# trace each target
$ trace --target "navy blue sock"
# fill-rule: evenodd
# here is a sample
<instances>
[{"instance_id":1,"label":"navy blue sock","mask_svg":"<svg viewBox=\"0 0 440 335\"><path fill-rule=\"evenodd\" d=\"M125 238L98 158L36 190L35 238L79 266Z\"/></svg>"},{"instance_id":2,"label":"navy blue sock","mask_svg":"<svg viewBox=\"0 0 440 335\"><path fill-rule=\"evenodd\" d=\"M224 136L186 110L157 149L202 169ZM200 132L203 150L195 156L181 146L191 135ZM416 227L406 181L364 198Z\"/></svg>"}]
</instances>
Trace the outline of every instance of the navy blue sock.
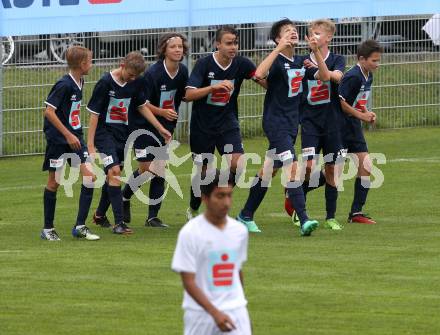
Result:
<instances>
[{"instance_id":1,"label":"navy blue sock","mask_svg":"<svg viewBox=\"0 0 440 335\"><path fill-rule=\"evenodd\" d=\"M150 200L155 200L156 203L160 198L160 202L156 204L150 204L149 206L149 210L148 219L150 219L158 216L158 213L161 207L161 206L163 199L161 199L164 194L165 188L165 179L161 177L157 176L156 176L151 180L150 184L149 195Z\"/></svg>"},{"instance_id":2,"label":"navy blue sock","mask_svg":"<svg viewBox=\"0 0 440 335\"><path fill-rule=\"evenodd\" d=\"M81 190L79 202L79 206L76 224L76 226L81 225L85 225L85 224L90 208L93 197L93 193L94 189L91 187L92 188L87 187L84 185L82 185Z\"/></svg>"},{"instance_id":3,"label":"navy blue sock","mask_svg":"<svg viewBox=\"0 0 440 335\"><path fill-rule=\"evenodd\" d=\"M56 197L57 191L53 192L45 188L44 193L44 229L49 229L54 228L54 220L56 204Z\"/></svg>"},{"instance_id":4,"label":"navy blue sock","mask_svg":"<svg viewBox=\"0 0 440 335\"><path fill-rule=\"evenodd\" d=\"M192 186L190 188L190 206L192 210L196 210L196 211L200 208L201 202L201 197L196 197L194 194Z\"/></svg>"},{"instance_id":5,"label":"navy blue sock","mask_svg":"<svg viewBox=\"0 0 440 335\"><path fill-rule=\"evenodd\" d=\"M289 187L287 190L289 199L300 221L301 225L307 221L309 219L306 212L305 204L305 200L303 190L304 189L300 186L296 187Z\"/></svg>"},{"instance_id":6,"label":"navy blue sock","mask_svg":"<svg viewBox=\"0 0 440 335\"><path fill-rule=\"evenodd\" d=\"M109 186L107 182L105 182L102 188L100 200L98 206L96 210L96 215L100 217L105 216L108 209L110 205L110 201L108 193L108 188Z\"/></svg>"},{"instance_id":7,"label":"navy blue sock","mask_svg":"<svg viewBox=\"0 0 440 335\"><path fill-rule=\"evenodd\" d=\"M338 192L337 188L327 183L326 182L325 189L326 209L327 214L326 215L326 219L330 219L335 218L336 209L337 205Z\"/></svg>"},{"instance_id":8,"label":"navy blue sock","mask_svg":"<svg viewBox=\"0 0 440 335\"><path fill-rule=\"evenodd\" d=\"M129 178L129 179L123 190L122 194L124 199L131 199L134 193L140 187L135 187L134 182L134 179L138 177L139 175L139 170L137 170L133 172L133 173ZM134 189L134 191L130 185L134 185L132 186L136 188Z\"/></svg>"},{"instance_id":9,"label":"navy blue sock","mask_svg":"<svg viewBox=\"0 0 440 335\"><path fill-rule=\"evenodd\" d=\"M362 186L362 181L361 177L357 177L355 182L354 193L354 197L351 209L351 214L362 212L362 209L366 202L370 184L369 177L365 177L365 178L363 182L367 187Z\"/></svg>"},{"instance_id":10,"label":"navy blue sock","mask_svg":"<svg viewBox=\"0 0 440 335\"><path fill-rule=\"evenodd\" d=\"M325 176L322 170L318 172L316 172L310 176L309 180L303 182L303 187L304 197L306 197L307 193L320 187L324 185L326 182ZM319 176L318 185L316 185L317 174L319 174Z\"/></svg>"},{"instance_id":11,"label":"navy blue sock","mask_svg":"<svg viewBox=\"0 0 440 335\"><path fill-rule=\"evenodd\" d=\"M110 186L109 184L108 189L108 194L112 208L114 216L115 224L119 224L123 222L123 211L122 196L121 187L119 186Z\"/></svg>"},{"instance_id":12,"label":"navy blue sock","mask_svg":"<svg viewBox=\"0 0 440 335\"><path fill-rule=\"evenodd\" d=\"M240 214L241 217L243 218L252 220L255 213L264 198L266 193L267 193L268 187L264 187L262 184L263 182L261 178L257 174L253 183L257 183L250 188L249 195L245 205Z\"/></svg>"}]
</instances>

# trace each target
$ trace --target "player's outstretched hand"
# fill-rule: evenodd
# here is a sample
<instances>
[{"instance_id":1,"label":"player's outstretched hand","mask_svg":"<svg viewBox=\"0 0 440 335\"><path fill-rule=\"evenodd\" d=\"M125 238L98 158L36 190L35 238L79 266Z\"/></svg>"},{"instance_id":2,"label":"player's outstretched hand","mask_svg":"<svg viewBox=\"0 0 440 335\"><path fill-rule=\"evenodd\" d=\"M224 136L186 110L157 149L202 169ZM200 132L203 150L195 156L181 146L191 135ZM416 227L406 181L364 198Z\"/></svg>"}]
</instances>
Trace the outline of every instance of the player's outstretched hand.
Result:
<instances>
[{"instance_id":1,"label":"player's outstretched hand","mask_svg":"<svg viewBox=\"0 0 440 335\"><path fill-rule=\"evenodd\" d=\"M305 59L303 63L304 67L308 69L314 68L318 68L318 66L313 63L310 59Z\"/></svg>"},{"instance_id":2,"label":"player's outstretched hand","mask_svg":"<svg viewBox=\"0 0 440 335\"><path fill-rule=\"evenodd\" d=\"M79 140L76 136L71 133L70 133L66 136L66 140L69 146L74 150L80 150L81 148L81 144Z\"/></svg>"},{"instance_id":3,"label":"player's outstretched hand","mask_svg":"<svg viewBox=\"0 0 440 335\"><path fill-rule=\"evenodd\" d=\"M178 114L172 109L164 109L162 115L163 117L169 121L172 121L177 120L178 116Z\"/></svg>"},{"instance_id":4,"label":"player's outstretched hand","mask_svg":"<svg viewBox=\"0 0 440 335\"><path fill-rule=\"evenodd\" d=\"M235 325L231 319L228 315L220 311L217 312L217 313L213 315L213 317L217 325L220 329L221 331L225 332L229 332L235 329L236 329Z\"/></svg>"},{"instance_id":5,"label":"player's outstretched hand","mask_svg":"<svg viewBox=\"0 0 440 335\"><path fill-rule=\"evenodd\" d=\"M172 137L172 134L166 129L162 127L162 129L160 129L160 133L163 138L164 138L165 142L165 143L169 143Z\"/></svg>"},{"instance_id":6,"label":"player's outstretched hand","mask_svg":"<svg viewBox=\"0 0 440 335\"><path fill-rule=\"evenodd\" d=\"M227 80L223 80L223 81L212 86L212 90L215 91L224 91L231 92L234 88L233 84L231 81Z\"/></svg>"}]
</instances>

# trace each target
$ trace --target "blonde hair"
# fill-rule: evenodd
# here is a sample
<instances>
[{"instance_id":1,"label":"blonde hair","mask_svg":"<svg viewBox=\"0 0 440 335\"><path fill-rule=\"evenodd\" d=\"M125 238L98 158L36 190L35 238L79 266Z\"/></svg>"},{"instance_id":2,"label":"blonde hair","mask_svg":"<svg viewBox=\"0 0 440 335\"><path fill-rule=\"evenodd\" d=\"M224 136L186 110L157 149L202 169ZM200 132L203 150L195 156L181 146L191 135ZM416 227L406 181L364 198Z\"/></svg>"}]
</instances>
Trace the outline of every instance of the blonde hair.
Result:
<instances>
[{"instance_id":1,"label":"blonde hair","mask_svg":"<svg viewBox=\"0 0 440 335\"><path fill-rule=\"evenodd\" d=\"M129 68L133 70L138 74L140 74L144 72L146 67L146 63L144 58L142 54L139 52L129 52L125 57L122 62L125 66L125 68Z\"/></svg>"},{"instance_id":2,"label":"blonde hair","mask_svg":"<svg viewBox=\"0 0 440 335\"><path fill-rule=\"evenodd\" d=\"M72 69L78 69L81 65L82 62L87 61L88 57L92 55L92 52L88 49L84 47L80 46L72 46L67 49L66 54L66 60L69 68Z\"/></svg>"},{"instance_id":3,"label":"blonde hair","mask_svg":"<svg viewBox=\"0 0 440 335\"><path fill-rule=\"evenodd\" d=\"M318 20L312 21L309 25L309 29L311 29L317 27L321 27L324 29L333 36L334 35L336 31L336 27L333 21L332 21L328 19L320 19Z\"/></svg>"}]
</instances>

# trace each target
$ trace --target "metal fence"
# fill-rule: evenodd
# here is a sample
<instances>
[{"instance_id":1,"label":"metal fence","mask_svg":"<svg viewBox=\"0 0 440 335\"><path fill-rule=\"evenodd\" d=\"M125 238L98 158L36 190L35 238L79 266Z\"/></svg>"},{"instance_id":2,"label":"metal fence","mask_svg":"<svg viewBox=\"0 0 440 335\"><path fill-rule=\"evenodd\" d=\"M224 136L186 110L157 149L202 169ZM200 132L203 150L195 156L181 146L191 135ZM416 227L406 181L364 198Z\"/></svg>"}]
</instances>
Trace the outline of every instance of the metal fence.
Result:
<instances>
[{"instance_id":1,"label":"metal fence","mask_svg":"<svg viewBox=\"0 0 440 335\"><path fill-rule=\"evenodd\" d=\"M2 61L0 68L0 156L35 154L44 152L45 140L42 132L44 101L51 87L66 71L64 55L68 46L74 44L84 45L94 52L94 68L87 77L83 101L87 103L95 83L103 73L117 66L120 59L129 51L138 50L142 52L149 63L154 62L157 43L164 30L135 30L116 32L29 36L3 38L0 53ZM332 51L346 56L348 66L355 64L356 47L363 39L376 38L385 49L382 59L382 65L375 75L372 99L373 110L379 115L375 128L396 128L440 125L440 52L422 28L432 15L411 17L351 18L337 21L337 31L332 44ZM264 94L264 90L251 82L245 82L239 98L239 114L243 137L262 136L261 122ZM273 47L268 37L271 23L239 24L241 53L258 64ZM166 30L177 30L187 35L192 50L185 61L190 70L196 60L213 52L216 26ZM185 142L188 134L188 122L190 115L190 106L182 104L175 138ZM306 22L298 22L297 26L301 37L298 53L304 54L308 51L303 40L307 29ZM88 124L88 115L83 105L82 116L83 124Z\"/></svg>"}]
</instances>

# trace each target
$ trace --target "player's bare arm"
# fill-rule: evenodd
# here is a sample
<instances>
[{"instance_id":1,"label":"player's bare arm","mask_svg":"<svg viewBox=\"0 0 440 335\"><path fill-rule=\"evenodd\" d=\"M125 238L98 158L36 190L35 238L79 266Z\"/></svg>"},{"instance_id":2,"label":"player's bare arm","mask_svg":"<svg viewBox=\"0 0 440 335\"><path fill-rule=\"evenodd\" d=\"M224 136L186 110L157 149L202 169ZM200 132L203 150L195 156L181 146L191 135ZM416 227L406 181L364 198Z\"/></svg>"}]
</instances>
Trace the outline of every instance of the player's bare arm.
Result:
<instances>
[{"instance_id":1,"label":"player's bare arm","mask_svg":"<svg viewBox=\"0 0 440 335\"><path fill-rule=\"evenodd\" d=\"M288 31L279 39L277 47L263 60L257 68L255 76L258 80L262 80L266 78L269 71L273 63L280 53L289 48L293 48L295 39L295 33L292 31Z\"/></svg>"},{"instance_id":2,"label":"player's bare arm","mask_svg":"<svg viewBox=\"0 0 440 335\"><path fill-rule=\"evenodd\" d=\"M87 143L88 151L92 158L95 156L96 152L95 144L94 143L96 131L99 119L99 115L92 113L90 113L89 124L89 128L88 132Z\"/></svg>"},{"instance_id":3,"label":"player's bare arm","mask_svg":"<svg viewBox=\"0 0 440 335\"><path fill-rule=\"evenodd\" d=\"M68 144L71 148L75 150L79 150L81 148L81 144L78 138L67 129L62 123L59 119L56 114L56 110L51 106L47 106L45 110L44 115L55 128L65 137Z\"/></svg>"},{"instance_id":4,"label":"player's bare arm","mask_svg":"<svg viewBox=\"0 0 440 335\"><path fill-rule=\"evenodd\" d=\"M306 34L305 39L308 43L310 48L313 52L318 66L318 70L317 79L324 81L329 81L331 77L330 75L330 71L329 71L321 54L320 50L318 46L318 41L315 35L310 37L309 38Z\"/></svg>"},{"instance_id":5,"label":"player's bare arm","mask_svg":"<svg viewBox=\"0 0 440 335\"><path fill-rule=\"evenodd\" d=\"M147 107L151 110L154 115L163 117L169 121L174 121L178 119L178 115L176 111L172 109L166 109L160 108L155 106L150 103L147 103Z\"/></svg>"},{"instance_id":6,"label":"player's bare arm","mask_svg":"<svg viewBox=\"0 0 440 335\"><path fill-rule=\"evenodd\" d=\"M170 141L172 136L170 132L162 126L162 125L157 119L152 112L147 106L146 104L145 104L138 107L138 111L146 118L151 125L153 125L165 140L166 144Z\"/></svg>"},{"instance_id":7,"label":"player's bare arm","mask_svg":"<svg viewBox=\"0 0 440 335\"><path fill-rule=\"evenodd\" d=\"M187 272L181 272L182 281L184 288L189 295L201 306L205 309L205 311L213 317L218 327L224 332L228 332L236 328L233 322L228 315L218 310L209 300L200 288L196 285L195 278L195 274Z\"/></svg>"},{"instance_id":8,"label":"player's bare arm","mask_svg":"<svg viewBox=\"0 0 440 335\"><path fill-rule=\"evenodd\" d=\"M341 102L341 107L344 112L353 116L359 119L368 123L374 123L376 119L376 117L375 113L367 111L361 111L350 106L346 101L341 98L340 100Z\"/></svg>"},{"instance_id":9,"label":"player's bare arm","mask_svg":"<svg viewBox=\"0 0 440 335\"><path fill-rule=\"evenodd\" d=\"M228 80L225 80L215 85L209 86L208 86L201 88L195 88L189 87L186 89L185 100L188 101L192 101L199 100L205 97L210 94L214 91L221 90L228 91L232 91L234 87L233 86L232 82Z\"/></svg>"}]
</instances>

